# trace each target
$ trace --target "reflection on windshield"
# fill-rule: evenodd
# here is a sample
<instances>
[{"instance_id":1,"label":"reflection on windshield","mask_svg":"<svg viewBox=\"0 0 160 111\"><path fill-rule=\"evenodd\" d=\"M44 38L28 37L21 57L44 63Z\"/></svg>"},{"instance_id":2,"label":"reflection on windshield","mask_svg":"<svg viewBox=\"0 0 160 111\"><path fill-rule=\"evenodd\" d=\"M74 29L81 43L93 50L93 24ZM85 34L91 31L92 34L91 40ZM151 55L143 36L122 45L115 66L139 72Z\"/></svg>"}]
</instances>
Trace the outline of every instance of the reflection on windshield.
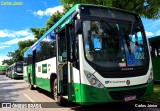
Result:
<instances>
[{"instance_id":1,"label":"reflection on windshield","mask_svg":"<svg viewBox=\"0 0 160 111\"><path fill-rule=\"evenodd\" d=\"M109 21L109 22L103 20L100 21L84 21L83 24L83 31L85 47L86 58L90 61L98 65L100 65L104 67L120 67L135 66L139 66L144 65L145 56L144 49L143 34L141 30L140 26L127 22L128 23L120 22L113 22Z\"/></svg>"},{"instance_id":2,"label":"reflection on windshield","mask_svg":"<svg viewBox=\"0 0 160 111\"><path fill-rule=\"evenodd\" d=\"M17 64L16 67L16 72L22 73L23 71L23 65L21 64Z\"/></svg>"}]
</instances>

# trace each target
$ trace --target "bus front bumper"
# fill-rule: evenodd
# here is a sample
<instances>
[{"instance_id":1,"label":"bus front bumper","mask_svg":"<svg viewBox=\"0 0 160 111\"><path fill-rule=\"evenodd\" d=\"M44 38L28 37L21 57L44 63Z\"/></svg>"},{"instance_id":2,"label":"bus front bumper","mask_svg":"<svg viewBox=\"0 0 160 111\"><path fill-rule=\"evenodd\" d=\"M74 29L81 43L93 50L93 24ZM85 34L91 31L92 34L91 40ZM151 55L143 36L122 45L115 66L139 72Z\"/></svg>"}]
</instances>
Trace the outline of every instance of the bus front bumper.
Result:
<instances>
[{"instance_id":1,"label":"bus front bumper","mask_svg":"<svg viewBox=\"0 0 160 111\"><path fill-rule=\"evenodd\" d=\"M110 102L126 101L125 100L125 98L129 96L133 97L137 97L134 99L139 99L137 98L148 96L152 94L153 92L153 82L149 83L151 84L147 84L135 86L126 87L114 88L102 88L102 89L86 85L82 84L81 85L79 84L80 85L79 87L81 90L81 92L75 91L75 102L76 102L82 105L83 105L100 104ZM76 84L75 86L77 86Z\"/></svg>"}]
</instances>

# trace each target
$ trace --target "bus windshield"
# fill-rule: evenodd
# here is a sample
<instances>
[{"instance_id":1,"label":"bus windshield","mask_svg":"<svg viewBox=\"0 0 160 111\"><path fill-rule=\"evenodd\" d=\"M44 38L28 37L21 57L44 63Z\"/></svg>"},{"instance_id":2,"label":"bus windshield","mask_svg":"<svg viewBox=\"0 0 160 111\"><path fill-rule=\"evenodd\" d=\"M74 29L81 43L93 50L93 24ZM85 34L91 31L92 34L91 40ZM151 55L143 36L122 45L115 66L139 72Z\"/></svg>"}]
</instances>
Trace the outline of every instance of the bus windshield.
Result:
<instances>
[{"instance_id":1,"label":"bus windshield","mask_svg":"<svg viewBox=\"0 0 160 111\"><path fill-rule=\"evenodd\" d=\"M16 64L16 72L21 73L23 73L23 63L19 64Z\"/></svg>"},{"instance_id":2,"label":"bus windshield","mask_svg":"<svg viewBox=\"0 0 160 111\"><path fill-rule=\"evenodd\" d=\"M99 65L103 67L121 67L138 66L142 66L145 64L146 56L146 51L145 47L146 45L144 37L144 32L142 26L135 22L131 21L126 21L110 20L99 18L101 19L95 20L89 20L83 21L83 31L85 51L85 55L88 61L89 61L97 65Z\"/></svg>"}]
</instances>

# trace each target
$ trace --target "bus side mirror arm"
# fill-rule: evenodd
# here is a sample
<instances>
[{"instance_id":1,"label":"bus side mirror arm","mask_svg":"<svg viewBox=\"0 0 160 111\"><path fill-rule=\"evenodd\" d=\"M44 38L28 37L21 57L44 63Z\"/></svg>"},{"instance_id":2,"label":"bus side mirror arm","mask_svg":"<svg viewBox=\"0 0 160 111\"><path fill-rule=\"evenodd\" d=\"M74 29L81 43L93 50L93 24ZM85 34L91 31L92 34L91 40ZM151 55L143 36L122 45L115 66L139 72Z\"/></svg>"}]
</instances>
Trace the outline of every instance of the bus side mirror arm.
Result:
<instances>
[{"instance_id":1,"label":"bus side mirror arm","mask_svg":"<svg viewBox=\"0 0 160 111\"><path fill-rule=\"evenodd\" d=\"M65 37L67 41L67 61L73 62L75 58L75 52L74 54L75 46L74 48L75 41L75 37L73 35L69 35L71 34L70 31L71 24L66 24L65 29Z\"/></svg>"}]
</instances>

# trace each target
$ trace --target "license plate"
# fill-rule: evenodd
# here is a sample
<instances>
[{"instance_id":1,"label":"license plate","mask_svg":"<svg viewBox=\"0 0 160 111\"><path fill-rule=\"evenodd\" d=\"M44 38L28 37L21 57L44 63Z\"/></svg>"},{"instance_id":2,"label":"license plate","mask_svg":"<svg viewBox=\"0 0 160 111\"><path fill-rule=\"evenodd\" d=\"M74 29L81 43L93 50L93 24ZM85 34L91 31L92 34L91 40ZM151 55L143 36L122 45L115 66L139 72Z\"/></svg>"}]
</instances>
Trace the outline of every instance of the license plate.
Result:
<instances>
[{"instance_id":1,"label":"license plate","mask_svg":"<svg viewBox=\"0 0 160 111\"><path fill-rule=\"evenodd\" d=\"M135 100L136 99L136 95L131 95L133 96L125 96L124 99L126 101Z\"/></svg>"}]
</instances>

